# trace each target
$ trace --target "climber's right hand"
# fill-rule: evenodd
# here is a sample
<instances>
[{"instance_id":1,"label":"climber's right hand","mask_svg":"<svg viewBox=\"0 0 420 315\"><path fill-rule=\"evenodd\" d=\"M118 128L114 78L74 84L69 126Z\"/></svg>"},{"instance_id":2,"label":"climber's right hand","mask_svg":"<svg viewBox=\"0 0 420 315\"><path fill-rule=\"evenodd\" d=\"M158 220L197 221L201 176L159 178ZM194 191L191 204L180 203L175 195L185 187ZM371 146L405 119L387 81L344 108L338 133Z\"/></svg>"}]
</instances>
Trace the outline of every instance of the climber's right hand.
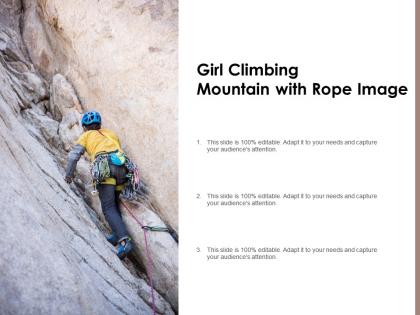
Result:
<instances>
[{"instance_id":1,"label":"climber's right hand","mask_svg":"<svg viewBox=\"0 0 420 315\"><path fill-rule=\"evenodd\" d=\"M72 182L73 178L69 176L65 176L64 179L66 182L70 184Z\"/></svg>"}]
</instances>

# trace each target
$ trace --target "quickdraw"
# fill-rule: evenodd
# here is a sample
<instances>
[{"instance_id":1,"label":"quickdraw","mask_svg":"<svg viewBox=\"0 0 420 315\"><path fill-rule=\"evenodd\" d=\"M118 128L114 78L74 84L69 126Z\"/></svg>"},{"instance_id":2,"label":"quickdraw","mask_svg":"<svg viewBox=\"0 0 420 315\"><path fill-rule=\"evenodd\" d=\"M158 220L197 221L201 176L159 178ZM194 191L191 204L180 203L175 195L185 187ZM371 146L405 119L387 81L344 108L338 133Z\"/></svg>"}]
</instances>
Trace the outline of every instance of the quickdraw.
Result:
<instances>
[{"instance_id":1,"label":"quickdraw","mask_svg":"<svg viewBox=\"0 0 420 315\"><path fill-rule=\"evenodd\" d=\"M133 200L138 193L141 196L145 196L147 193L145 189L142 189L143 185L140 179L139 172L136 164L133 162L127 157L126 158L126 162L124 165L126 168L128 172L127 177L127 182L124 187L122 192L121 195L122 198L128 200Z\"/></svg>"},{"instance_id":2,"label":"quickdraw","mask_svg":"<svg viewBox=\"0 0 420 315\"><path fill-rule=\"evenodd\" d=\"M97 156L92 164L91 171L92 178L95 183L99 183L111 176L111 174L108 162L108 154L101 154Z\"/></svg>"},{"instance_id":3,"label":"quickdraw","mask_svg":"<svg viewBox=\"0 0 420 315\"><path fill-rule=\"evenodd\" d=\"M176 243L178 243L178 236L176 232L172 229L166 227L150 226L142 226L142 229L147 231L160 232L165 232L169 233Z\"/></svg>"},{"instance_id":4,"label":"quickdraw","mask_svg":"<svg viewBox=\"0 0 420 315\"><path fill-rule=\"evenodd\" d=\"M165 227L149 226L142 226L142 229L150 231L159 232L169 232L169 229Z\"/></svg>"}]
</instances>

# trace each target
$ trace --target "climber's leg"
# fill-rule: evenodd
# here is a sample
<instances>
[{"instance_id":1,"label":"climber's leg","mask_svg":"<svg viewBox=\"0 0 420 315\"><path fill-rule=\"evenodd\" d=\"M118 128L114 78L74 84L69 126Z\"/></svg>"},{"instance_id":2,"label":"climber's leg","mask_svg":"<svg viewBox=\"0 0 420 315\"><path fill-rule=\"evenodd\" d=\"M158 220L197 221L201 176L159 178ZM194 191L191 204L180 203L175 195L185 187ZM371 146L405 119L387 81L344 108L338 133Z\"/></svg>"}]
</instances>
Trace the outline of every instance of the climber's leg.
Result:
<instances>
[{"instance_id":1,"label":"climber's leg","mask_svg":"<svg viewBox=\"0 0 420 315\"><path fill-rule=\"evenodd\" d=\"M101 202L102 210L113 232L116 236L117 240L121 240L128 237L127 231L118 208L115 191L115 186L113 185L100 184L98 187L99 197Z\"/></svg>"},{"instance_id":2,"label":"climber's leg","mask_svg":"<svg viewBox=\"0 0 420 315\"><path fill-rule=\"evenodd\" d=\"M119 213L120 217L122 217L121 212L120 201L119 197L121 193L121 191L116 190L115 193L115 200L116 200L118 215Z\"/></svg>"},{"instance_id":3,"label":"climber's leg","mask_svg":"<svg viewBox=\"0 0 420 315\"><path fill-rule=\"evenodd\" d=\"M119 242L117 253L117 254L120 259L124 259L133 248L130 237ZM121 202L119 198L121 191L119 186L116 186L115 194L115 198L118 212L121 218L121 211L120 204Z\"/></svg>"},{"instance_id":4,"label":"climber's leg","mask_svg":"<svg viewBox=\"0 0 420 315\"><path fill-rule=\"evenodd\" d=\"M110 165L109 164L111 176L115 179L117 185L114 187L116 187L115 192L115 198L117 205L117 209L120 216L121 216L120 203L119 196L123 188L124 183L127 182L127 176L126 178L127 173L127 169L123 166L118 166L111 164Z\"/></svg>"}]
</instances>

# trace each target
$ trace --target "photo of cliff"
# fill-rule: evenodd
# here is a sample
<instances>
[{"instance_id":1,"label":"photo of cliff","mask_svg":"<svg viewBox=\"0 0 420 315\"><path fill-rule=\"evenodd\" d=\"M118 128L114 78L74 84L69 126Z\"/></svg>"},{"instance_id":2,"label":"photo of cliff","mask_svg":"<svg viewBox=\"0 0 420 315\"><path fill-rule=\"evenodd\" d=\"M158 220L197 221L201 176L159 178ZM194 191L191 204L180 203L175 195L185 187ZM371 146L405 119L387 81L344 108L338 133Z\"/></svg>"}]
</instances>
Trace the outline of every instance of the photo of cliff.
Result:
<instances>
[{"instance_id":1,"label":"photo of cliff","mask_svg":"<svg viewBox=\"0 0 420 315\"><path fill-rule=\"evenodd\" d=\"M178 113L178 4L176 0L102 0L98 1L20 0L1 0L0 5L0 159L3 166L0 176L1 196L0 226L0 314L178 314ZM115 131L121 139L122 148L137 165L148 190L148 197L128 202L131 214L123 208L122 216L134 245L133 255L123 260L119 259L105 237L109 230L97 196L91 195L92 183L89 160L84 156L79 162L74 181L70 185L63 180L68 152L82 132L80 121L82 114L89 110L101 111L104 126ZM139 222L150 227L159 227L163 231L142 229Z\"/></svg>"}]
</instances>

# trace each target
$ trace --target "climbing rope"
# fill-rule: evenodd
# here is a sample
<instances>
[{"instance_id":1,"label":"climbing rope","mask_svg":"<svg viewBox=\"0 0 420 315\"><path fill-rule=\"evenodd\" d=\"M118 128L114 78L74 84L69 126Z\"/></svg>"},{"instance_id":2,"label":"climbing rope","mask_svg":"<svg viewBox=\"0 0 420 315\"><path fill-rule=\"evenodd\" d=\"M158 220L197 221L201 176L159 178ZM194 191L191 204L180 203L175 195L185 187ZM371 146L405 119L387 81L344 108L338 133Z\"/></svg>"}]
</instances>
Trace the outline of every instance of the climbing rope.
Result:
<instances>
[{"instance_id":1,"label":"climbing rope","mask_svg":"<svg viewBox=\"0 0 420 315\"><path fill-rule=\"evenodd\" d=\"M146 270L149 280L149 284L151 288L152 306L153 311L153 315L156 315L156 311L155 300L153 284L152 273L152 261L148 243L147 234L147 230L140 220L136 218L136 217L125 203L121 201L121 203L130 215L139 225L142 229L144 234L145 243L147 259Z\"/></svg>"}]
</instances>

